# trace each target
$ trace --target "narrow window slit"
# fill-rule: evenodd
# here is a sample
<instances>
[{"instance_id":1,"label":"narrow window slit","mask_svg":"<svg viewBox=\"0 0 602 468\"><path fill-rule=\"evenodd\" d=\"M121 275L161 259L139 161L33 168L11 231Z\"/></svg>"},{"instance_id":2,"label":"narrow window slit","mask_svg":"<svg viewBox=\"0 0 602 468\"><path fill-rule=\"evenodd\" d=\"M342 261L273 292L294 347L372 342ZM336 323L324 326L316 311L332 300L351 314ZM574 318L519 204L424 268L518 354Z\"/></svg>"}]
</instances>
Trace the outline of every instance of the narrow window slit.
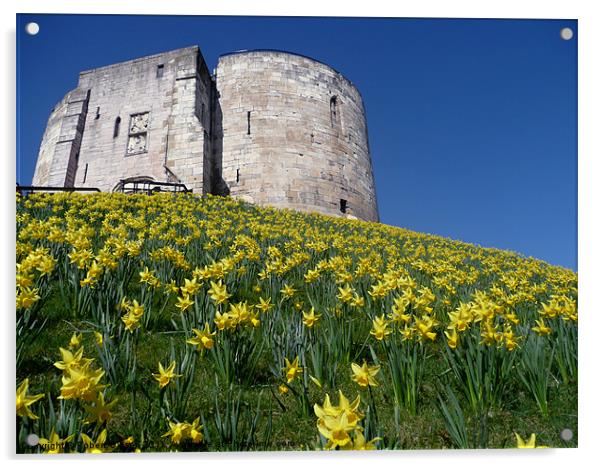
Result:
<instances>
[{"instance_id":1,"label":"narrow window slit","mask_svg":"<svg viewBox=\"0 0 602 468\"><path fill-rule=\"evenodd\" d=\"M84 174L82 183L85 183L86 182L88 167L88 163L86 163L84 171Z\"/></svg>"},{"instance_id":2,"label":"narrow window slit","mask_svg":"<svg viewBox=\"0 0 602 468\"><path fill-rule=\"evenodd\" d=\"M251 115L251 111L248 111L247 114L247 135L250 135L251 133L251 125L250 121Z\"/></svg>"},{"instance_id":3,"label":"narrow window slit","mask_svg":"<svg viewBox=\"0 0 602 468\"><path fill-rule=\"evenodd\" d=\"M337 98L336 96L332 96L330 100L331 127L333 127L334 128L337 124Z\"/></svg>"},{"instance_id":4,"label":"narrow window slit","mask_svg":"<svg viewBox=\"0 0 602 468\"><path fill-rule=\"evenodd\" d=\"M113 138L114 138L118 137L120 129L121 118L118 116L115 121L114 126Z\"/></svg>"},{"instance_id":5,"label":"narrow window slit","mask_svg":"<svg viewBox=\"0 0 602 468\"><path fill-rule=\"evenodd\" d=\"M100 117L100 107L98 107L97 106L96 111L95 119L99 119Z\"/></svg>"},{"instance_id":6,"label":"narrow window slit","mask_svg":"<svg viewBox=\"0 0 602 468\"><path fill-rule=\"evenodd\" d=\"M342 213L346 213L347 211L347 200L343 199L340 199L340 210Z\"/></svg>"},{"instance_id":7,"label":"narrow window slit","mask_svg":"<svg viewBox=\"0 0 602 468\"><path fill-rule=\"evenodd\" d=\"M164 64L159 64L158 66L157 64L156 76L157 78L161 78L163 77L164 69Z\"/></svg>"}]
</instances>

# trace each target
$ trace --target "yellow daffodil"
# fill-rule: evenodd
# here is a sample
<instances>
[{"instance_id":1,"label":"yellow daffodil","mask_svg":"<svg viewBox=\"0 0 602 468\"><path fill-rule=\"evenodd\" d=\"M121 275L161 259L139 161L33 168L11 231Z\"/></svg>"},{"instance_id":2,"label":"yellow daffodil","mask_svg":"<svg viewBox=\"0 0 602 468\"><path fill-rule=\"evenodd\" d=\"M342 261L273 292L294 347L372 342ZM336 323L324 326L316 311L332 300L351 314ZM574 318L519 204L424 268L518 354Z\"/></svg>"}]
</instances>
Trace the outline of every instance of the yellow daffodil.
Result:
<instances>
[{"instance_id":1,"label":"yellow daffodil","mask_svg":"<svg viewBox=\"0 0 602 468\"><path fill-rule=\"evenodd\" d=\"M46 438L40 438L38 445L45 451L42 453L51 454L65 453L65 449L75 436L75 434L70 435L64 439L61 439L56 433L54 427L48 439Z\"/></svg>"},{"instance_id":2,"label":"yellow daffodil","mask_svg":"<svg viewBox=\"0 0 602 468\"><path fill-rule=\"evenodd\" d=\"M303 318L302 323L309 328L312 328L320 318L321 314L316 315L313 306L310 311L308 313L304 312L303 313Z\"/></svg>"},{"instance_id":3,"label":"yellow daffodil","mask_svg":"<svg viewBox=\"0 0 602 468\"><path fill-rule=\"evenodd\" d=\"M299 358L300 357L296 356L292 363L285 357L285 367L283 368L287 382L287 383L291 383L298 375L302 374L303 370L299 365Z\"/></svg>"},{"instance_id":4,"label":"yellow daffodil","mask_svg":"<svg viewBox=\"0 0 602 468\"><path fill-rule=\"evenodd\" d=\"M62 384L59 399L80 399L87 402L95 400L96 393L100 390L107 386L100 384L100 380L104 375L104 371L100 369L91 369L89 365L84 367L70 367L66 369L62 378Z\"/></svg>"},{"instance_id":5,"label":"yellow daffodil","mask_svg":"<svg viewBox=\"0 0 602 468\"><path fill-rule=\"evenodd\" d=\"M536 436L533 432L527 442L525 442L519 434L515 432L515 434L517 442L517 448L523 449L544 448L550 448L546 446L536 446Z\"/></svg>"},{"instance_id":6,"label":"yellow daffodil","mask_svg":"<svg viewBox=\"0 0 602 468\"><path fill-rule=\"evenodd\" d=\"M106 427L97 437L96 441L94 441L87 435L83 433L81 435L82 440L86 449L84 453L97 453L95 454L111 452L113 448L106 444L107 432Z\"/></svg>"},{"instance_id":7,"label":"yellow daffodil","mask_svg":"<svg viewBox=\"0 0 602 468\"><path fill-rule=\"evenodd\" d=\"M184 279L185 285L180 288L184 296L193 296L198 292L201 287L201 284L197 283L197 279L193 278L192 280L186 279Z\"/></svg>"},{"instance_id":8,"label":"yellow daffodil","mask_svg":"<svg viewBox=\"0 0 602 468\"><path fill-rule=\"evenodd\" d=\"M381 440L382 440L379 436L369 441L366 441L363 433L358 426L354 432L353 443L343 447L344 449L353 450L377 450L376 443Z\"/></svg>"},{"instance_id":9,"label":"yellow daffodil","mask_svg":"<svg viewBox=\"0 0 602 468\"><path fill-rule=\"evenodd\" d=\"M429 340L434 341L437 335L432 329L436 325L436 321L427 315L423 315L420 319L415 320L415 327L419 335L422 340Z\"/></svg>"},{"instance_id":10,"label":"yellow daffodil","mask_svg":"<svg viewBox=\"0 0 602 468\"><path fill-rule=\"evenodd\" d=\"M406 341L411 340L414 338L415 334L416 331L414 327L412 326L405 325L404 328L399 330L401 335L402 335L402 341Z\"/></svg>"},{"instance_id":11,"label":"yellow daffodil","mask_svg":"<svg viewBox=\"0 0 602 468\"><path fill-rule=\"evenodd\" d=\"M347 284L343 287L338 287L339 293L337 297L341 302L345 303L349 302L354 299L353 298L354 291L349 284Z\"/></svg>"},{"instance_id":12,"label":"yellow daffodil","mask_svg":"<svg viewBox=\"0 0 602 468\"><path fill-rule=\"evenodd\" d=\"M214 321L219 331L230 328L232 321L230 315L227 313L223 313L223 314L218 311L215 315Z\"/></svg>"},{"instance_id":13,"label":"yellow daffodil","mask_svg":"<svg viewBox=\"0 0 602 468\"><path fill-rule=\"evenodd\" d=\"M38 288L22 288L17 295L16 300L16 309L25 309L30 308L34 304L41 298L38 293Z\"/></svg>"},{"instance_id":14,"label":"yellow daffodil","mask_svg":"<svg viewBox=\"0 0 602 468\"><path fill-rule=\"evenodd\" d=\"M139 327L140 323L140 317L136 316L133 312L127 312L124 316L120 317L125 326L125 329L131 333L133 333L133 331Z\"/></svg>"},{"instance_id":15,"label":"yellow daffodil","mask_svg":"<svg viewBox=\"0 0 602 468\"><path fill-rule=\"evenodd\" d=\"M188 438L194 443L197 444L203 441L202 425L200 425L200 418L197 417L192 424L185 422L178 422L178 423L168 420L170 430L161 437L170 437L172 443L178 445Z\"/></svg>"},{"instance_id":16,"label":"yellow daffodil","mask_svg":"<svg viewBox=\"0 0 602 468\"><path fill-rule=\"evenodd\" d=\"M168 422L170 429L167 433L163 434L162 438L163 437L170 437L172 442L173 443L179 445L185 437L187 437L190 428L190 424L185 422L181 423L176 423L169 421Z\"/></svg>"},{"instance_id":17,"label":"yellow daffodil","mask_svg":"<svg viewBox=\"0 0 602 468\"><path fill-rule=\"evenodd\" d=\"M212 349L214 345L214 341L213 336L217 333L210 331L209 325L206 321L203 331L193 328L192 331L197 336L186 341L191 344L197 347L198 350L205 349Z\"/></svg>"},{"instance_id":18,"label":"yellow daffodil","mask_svg":"<svg viewBox=\"0 0 602 468\"><path fill-rule=\"evenodd\" d=\"M18 386L16 393L16 411L17 415L24 418L28 418L34 420L39 418L33 413L29 407L34 403L44 397L44 394L28 395L27 393L28 391L29 381L27 378Z\"/></svg>"},{"instance_id":19,"label":"yellow daffodil","mask_svg":"<svg viewBox=\"0 0 602 468\"><path fill-rule=\"evenodd\" d=\"M318 431L328 440L327 449L335 449L338 447L343 447L351 443L351 439L350 432L357 426L354 424L349 422L347 413L341 412L335 416L325 415L322 420L322 424L318 425Z\"/></svg>"},{"instance_id":20,"label":"yellow daffodil","mask_svg":"<svg viewBox=\"0 0 602 468\"><path fill-rule=\"evenodd\" d=\"M173 360L165 371L160 361L158 364L158 368L159 372L152 374L154 378L158 381L160 388L163 388L168 385L171 381L171 379L177 378L183 376L181 375L175 374L174 369L175 371L176 362Z\"/></svg>"},{"instance_id":21,"label":"yellow daffodil","mask_svg":"<svg viewBox=\"0 0 602 468\"><path fill-rule=\"evenodd\" d=\"M42 256L40 259L36 268L40 272L40 276L48 275L53 271L55 264L55 259L51 256Z\"/></svg>"},{"instance_id":22,"label":"yellow daffodil","mask_svg":"<svg viewBox=\"0 0 602 468\"><path fill-rule=\"evenodd\" d=\"M268 312L274 306L271 302L271 298L264 299L263 297L259 297L259 304L256 304L255 307L260 310L264 313Z\"/></svg>"},{"instance_id":23,"label":"yellow daffodil","mask_svg":"<svg viewBox=\"0 0 602 468\"><path fill-rule=\"evenodd\" d=\"M361 366L355 363L351 363L351 367L353 374L352 379L357 382L360 387L378 386L378 382L376 381L375 377L380 370L380 365L370 366L369 367L365 360Z\"/></svg>"},{"instance_id":24,"label":"yellow daffodil","mask_svg":"<svg viewBox=\"0 0 602 468\"><path fill-rule=\"evenodd\" d=\"M546 326L544 319L539 319L541 320L536 320L536 326L532 327L532 330L536 332L537 334L541 336L550 334L552 331L551 327Z\"/></svg>"},{"instance_id":25,"label":"yellow daffodil","mask_svg":"<svg viewBox=\"0 0 602 468\"><path fill-rule=\"evenodd\" d=\"M364 307L365 303L365 298L360 296L356 293L354 293L353 297L349 302L349 303L352 307L359 308Z\"/></svg>"},{"instance_id":26,"label":"yellow daffodil","mask_svg":"<svg viewBox=\"0 0 602 468\"><path fill-rule=\"evenodd\" d=\"M73 349L76 348L80 347L82 338L82 336L83 335L74 333L71 338L69 344L69 348Z\"/></svg>"},{"instance_id":27,"label":"yellow daffodil","mask_svg":"<svg viewBox=\"0 0 602 468\"><path fill-rule=\"evenodd\" d=\"M258 313L250 313L248 318L248 322L255 328L257 328L260 326L261 322Z\"/></svg>"},{"instance_id":28,"label":"yellow daffodil","mask_svg":"<svg viewBox=\"0 0 602 468\"><path fill-rule=\"evenodd\" d=\"M203 434L201 431L203 427L203 426L199 424L201 418L197 417L190 426L189 429L189 436L192 442L197 444L202 442L203 440Z\"/></svg>"},{"instance_id":29,"label":"yellow daffodil","mask_svg":"<svg viewBox=\"0 0 602 468\"><path fill-rule=\"evenodd\" d=\"M296 291L293 287L288 285L285 283L283 287L280 291L282 294L284 298L288 299L293 297Z\"/></svg>"},{"instance_id":30,"label":"yellow daffodil","mask_svg":"<svg viewBox=\"0 0 602 468\"><path fill-rule=\"evenodd\" d=\"M102 333L98 332L99 331L94 331L94 333L95 341L98 346L102 346L103 344L103 337Z\"/></svg>"},{"instance_id":31,"label":"yellow daffodil","mask_svg":"<svg viewBox=\"0 0 602 468\"><path fill-rule=\"evenodd\" d=\"M61 370L66 371L73 367L85 366L88 363L92 361L90 359L83 358L84 347L80 347L75 353L63 348L58 348L61 354L62 360L54 363L54 366Z\"/></svg>"},{"instance_id":32,"label":"yellow daffodil","mask_svg":"<svg viewBox=\"0 0 602 468\"><path fill-rule=\"evenodd\" d=\"M144 311L144 307L143 306L139 304L137 300L133 300L130 306L129 305L129 310L133 316L138 318L139 320L143 315Z\"/></svg>"},{"instance_id":33,"label":"yellow daffodil","mask_svg":"<svg viewBox=\"0 0 602 468\"><path fill-rule=\"evenodd\" d=\"M339 404L335 407L330 401L328 393L322 406L315 404L314 411L318 419L317 424L318 432L327 439L326 449L335 449L338 447L343 448L352 443L351 437L351 433L359 428L358 423L363 416L358 410L360 399L359 395L351 404L339 389Z\"/></svg>"},{"instance_id":34,"label":"yellow daffodil","mask_svg":"<svg viewBox=\"0 0 602 468\"><path fill-rule=\"evenodd\" d=\"M182 297L178 297L177 299L177 303L175 305L179 310L180 308L180 312L184 312L190 308L194 303L194 301L190 299L190 295L186 294Z\"/></svg>"},{"instance_id":35,"label":"yellow daffodil","mask_svg":"<svg viewBox=\"0 0 602 468\"><path fill-rule=\"evenodd\" d=\"M142 283L153 284L155 279L154 275L154 271L149 271L148 265L143 271L139 272L140 279L140 283Z\"/></svg>"},{"instance_id":36,"label":"yellow daffodil","mask_svg":"<svg viewBox=\"0 0 602 468\"><path fill-rule=\"evenodd\" d=\"M95 401L90 405L84 406L85 411L87 412L89 416L86 420L87 423L93 423L102 424L109 421L112 417L112 410L118 401L115 397L111 402L105 403L105 397L103 392L98 392Z\"/></svg>"},{"instance_id":37,"label":"yellow daffodil","mask_svg":"<svg viewBox=\"0 0 602 468\"><path fill-rule=\"evenodd\" d=\"M369 333L374 336L377 340L381 341L385 339L391 332L388 328L388 323L385 319L384 314L379 317L375 317L372 323L372 329Z\"/></svg>"},{"instance_id":38,"label":"yellow daffodil","mask_svg":"<svg viewBox=\"0 0 602 468\"><path fill-rule=\"evenodd\" d=\"M459 340L457 332L455 328L450 333L446 331L444 333L447 338L447 342L449 347L452 349L456 349Z\"/></svg>"},{"instance_id":39,"label":"yellow daffodil","mask_svg":"<svg viewBox=\"0 0 602 468\"><path fill-rule=\"evenodd\" d=\"M226 285L223 285L221 279L217 282L210 281L211 287L208 291L209 297L218 304L225 302L230 296L227 292Z\"/></svg>"}]
</instances>

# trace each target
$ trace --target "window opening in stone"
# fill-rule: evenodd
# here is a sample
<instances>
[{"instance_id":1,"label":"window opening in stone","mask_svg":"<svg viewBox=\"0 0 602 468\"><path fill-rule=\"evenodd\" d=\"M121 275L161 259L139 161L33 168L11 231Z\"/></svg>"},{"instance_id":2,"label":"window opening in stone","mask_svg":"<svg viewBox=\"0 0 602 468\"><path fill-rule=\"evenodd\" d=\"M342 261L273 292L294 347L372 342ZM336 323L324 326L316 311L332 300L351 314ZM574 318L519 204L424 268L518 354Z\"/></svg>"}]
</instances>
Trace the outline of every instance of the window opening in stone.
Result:
<instances>
[{"instance_id":1,"label":"window opening in stone","mask_svg":"<svg viewBox=\"0 0 602 468\"><path fill-rule=\"evenodd\" d=\"M331 121L331 125L334 129L337 123L337 98L336 96L332 96L330 100L330 107Z\"/></svg>"},{"instance_id":2,"label":"window opening in stone","mask_svg":"<svg viewBox=\"0 0 602 468\"><path fill-rule=\"evenodd\" d=\"M159 64L158 66L157 64L156 77L159 78L163 77L164 69L164 64Z\"/></svg>"},{"instance_id":3,"label":"window opening in stone","mask_svg":"<svg viewBox=\"0 0 602 468\"><path fill-rule=\"evenodd\" d=\"M99 119L100 117L100 107L97 107L96 112L95 119Z\"/></svg>"},{"instance_id":4,"label":"window opening in stone","mask_svg":"<svg viewBox=\"0 0 602 468\"><path fill-rule=\"evenodd\" d=\"M148 112L144 113L132 114L130 118L130 123L128 131L128 141L126 151L126 155L128 155L146 152L147 148L148 140L149 114Z\"/></svg>"},{"instance_id":5,"label":"window opening in stone","mask_svg":"<svg viewBox=\"0 0 602 468\"><path fill-rule=\"evenodd\" d=\"M236 182L238 183L240 180L240 171L238 168L236 171Z\"/></svg>"},{"instance_id":6,"label":"window opening in stone","mask_svg":"<svg viewBox=\"0 0 602 468\"><path fill-rule=\"evenodd\" d=\"M251 111L248 111L247 114L247 135L250 135L251 133L251 125L250 123Z\"/></svg>"},{"instance_id":7,"label":"window opening in stone","mask_svg":"<svg viewBox=\"0 0 602 468\"><path fill-rule=\"evenodd\" d=\"M82 183L85 183L86 182L88 166L88 163L86 163L84 173L83 179Z\"/></svg>"},{"instance_id":8,"label":"window opening in stone","mask_svg":"<svg viewBox=\"0 0 602 468\"><path fill-rule=\"evenodd\" d=\"M120 128L121 118L118 116L115 121L114 125L114 129L113 138L114 138L118 137Z\"/></svg>"},{"instance_id":9,"label":"window opening in stone","mask_svg":"<svg viewBox=\"0 0 602 468\"><path fill-rule=\"evenodd\" d=\"M342 213L346 213L347 211L347 200L343 199L340 199L340 210Z\"/></svg>"}]
</instances>

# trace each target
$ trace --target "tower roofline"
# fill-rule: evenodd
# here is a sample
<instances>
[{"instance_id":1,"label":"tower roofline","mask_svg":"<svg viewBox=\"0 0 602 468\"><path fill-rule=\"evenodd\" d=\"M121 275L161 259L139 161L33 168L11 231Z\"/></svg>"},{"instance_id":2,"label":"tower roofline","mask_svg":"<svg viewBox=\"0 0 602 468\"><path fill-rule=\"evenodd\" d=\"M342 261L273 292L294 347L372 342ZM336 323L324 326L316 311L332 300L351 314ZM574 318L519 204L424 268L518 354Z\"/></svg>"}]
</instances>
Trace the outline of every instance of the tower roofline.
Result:
<instances>
[{"instance_id":1,"label":"tower roofline","mask_svg":"<svg viewBox=\"0 0 602 468\"><path fill-rule=\"evenodd\" d=\"M148 55L134 59L127 60L107 65L84 70L79 73L80 76L100 70L113 68L125 65L125 64L132 63L142 62L154 59L163 56L172 54L175 55L186 53L196 52L200 53L200 49L198 45L190 46L171 50L154 54Z\"/></svg>"},{"instance_id":2,"label":"tower roofline","mask_svg":"<svg viewBox=\"0 0 602 468\"><path fill-rule=\"evenodd\" d=\"M264 48L260 48L258 49L244 49L236 51L229 52L219 55L218 60L223 57L242 54L251 53L274 53L283 54L301 57L307 59L325 66L329 68L339 75L348 82L355 88L355 86L352 81L335 68L327 63L309 56L302 54L285 50L278 49Z\"/></svg>"}]
</instances>

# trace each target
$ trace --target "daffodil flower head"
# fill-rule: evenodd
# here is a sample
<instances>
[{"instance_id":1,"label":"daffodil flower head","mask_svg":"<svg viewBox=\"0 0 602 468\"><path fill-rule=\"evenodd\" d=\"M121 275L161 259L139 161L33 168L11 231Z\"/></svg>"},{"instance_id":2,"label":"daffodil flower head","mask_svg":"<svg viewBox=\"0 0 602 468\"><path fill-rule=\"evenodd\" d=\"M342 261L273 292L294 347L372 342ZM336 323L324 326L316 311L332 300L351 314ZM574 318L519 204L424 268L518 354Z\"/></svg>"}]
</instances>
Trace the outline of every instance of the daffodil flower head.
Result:
<instances>
[{"instance_id":1,"label":"daffodil flower head","mask_svg":"<svg viewBox=\"0 0 602 468\"><path fill-rule=\"evenodd\" d=\"M316 315L313 306L310 311L306 313L307 312L303 312L303 318L302 323L309 328L311 328L317 323L321 316L321 314Z\"/></svg>"},{"instance_id":2,"label":"daffodil flower head","mask_svg":"<svg viewBox=\"0 0 602 468\"><path fill-rule=\"evenodd\" d=\"M106 444L107 432L106 427L97 437L96 441L94 441L86 434L82 433L81 436L83 443L86 448L85 453L95 453L97 454L111 451L111 447Z\"/></svg>"},{"instance_id":3,"label":"daffodil flower head","mask_svg":"<svg viewBox=\"0 0 602 468\"><path fill-rule=\"evenodd\" d=\"M375 317L372 324L372 328L370 334L374 336L377 340L381 341L385 339L391 332L388 328L388 323L385 318L383 313L383 315Z\"/></svg>"},{"instance_id":4,"label":"daffodil flower head","mask_svg":"<svg viewBox=\"0 0 602 468\"><path fill-rule=\"evenodd\" d=\"M379 365L372 366L368 366L365 359L361 367L355 363L351 363L351 367L353 374L353 380L358 383L359 387L378 386L378 382L376 381L375 377L381 369Z\"/></svg>"},{"instance_id":5,"label":"daffodil flower head","mask_svg":"<svg viewBox=\"0 0 602 468\"><path fill-rule=\"evenodd\" d=\"M69 348L73 349L76 348L80 347L82 336L81 334L74 333L71 338L69 344Z\"/></svg>"},{"instance_id":6,"label":"daffodil flower head","mask_svg":"<svg viewBox=\"0 0 602 468\"><path fill-rule=\"evenodd\" d=\"M172 379L177 378L183 375L175 374L174 369L175 371L176 362L172 361L166 370L164 369L160 361L158 364L159 372L152 374L154 378L158 381L160 388L164 388L166 386L170 383Z\"/></svg>"},{"instance_id":7,"label":"daffodil flower head","mask_svg":"<svg viewBox=\"0 0 602 468\"><path fill-rule=\"evenodd\" d=\"M111 411L118 401L116 397L110 402L105 402L105 397L104 392L98 392L97 396L93 403L84 407L89 416L86 420L87 423L93 423L102 424L109 421L113 415Z\"/></svg>"},{"instance_id":8,"label":"daffodil flower head","mask_svg":"<svg viewBox=\"0 0 602 468\"><path fill-rule=\"evenodd\" d=\"M187 340L187 343L196 346L197 350L208 349L212 349L214 345L214 341L213 337L217 332L211 332L208 322L206 322L203 330L199 330L194 328L192 330L196 337Z\"/></svg>"},{"instance_id":9,"label":"daffodil flower head","mask_svg":"<svg viewBox=\"0 0 602 468\"><path fill-rule=\"evenodd\" d=\"M44 453L49 454L53 454L64 453L67 444L75 437L75 433L70 435L64 439L61 439L59 435L55 432L55 428L52 428L49 438L40 438L39 442L39 446L44 449Z\"/></svg>"},{"instance_id":10,"label":"daffodil flower head","mask_svg":"<svg viewBox=\"0 0 602 468\"><path fill-rule=\"evenodd\" d=\"M170 430L161 437L171 437L171 442L177 445L181 443L183 439L187 436L190 428L190 424L183 422L176 423L169 421L168 422Z\"/></svg>"},{"instance_id":11,"label":"daffodil flower head","mask_svg":"<svg viewBox=\"0 0 602 468\"><path fill-rule=\"evenodd\" d=\"M299 358L300 357L296 356L292 363L285 357L285 367L283 368L288 384L295 380L298 375L302 374L303 368L299 366Z\"/></svg>"},{"instance_id":12,"label":"daffodil flower head","mask_svg":"<svg viewBox=\"0 0 602 468\"><path fill-rule=\"evenodd\" d=\"M34 403L44 397L44 394L28 395L29 380L27 378L18 386L16 393L16 411L17 415L24 418L28 418L34 420L39 418L33 413L29 407Z\"/></svg>"},{"instance_id":13,"label":"daffodil flower head","mask_svg":"<svg viewBox=\"0 0 602 468\"><path fill-rule=\"evenodd\" d=\"M515 435L517 440L517 448L521 449L538 448L550 448L546 446L536 446L536 437L535 433L532 433L528 440L524 441L521 436L517 433L515 431Z\"/></svg>"}]
</instances>

